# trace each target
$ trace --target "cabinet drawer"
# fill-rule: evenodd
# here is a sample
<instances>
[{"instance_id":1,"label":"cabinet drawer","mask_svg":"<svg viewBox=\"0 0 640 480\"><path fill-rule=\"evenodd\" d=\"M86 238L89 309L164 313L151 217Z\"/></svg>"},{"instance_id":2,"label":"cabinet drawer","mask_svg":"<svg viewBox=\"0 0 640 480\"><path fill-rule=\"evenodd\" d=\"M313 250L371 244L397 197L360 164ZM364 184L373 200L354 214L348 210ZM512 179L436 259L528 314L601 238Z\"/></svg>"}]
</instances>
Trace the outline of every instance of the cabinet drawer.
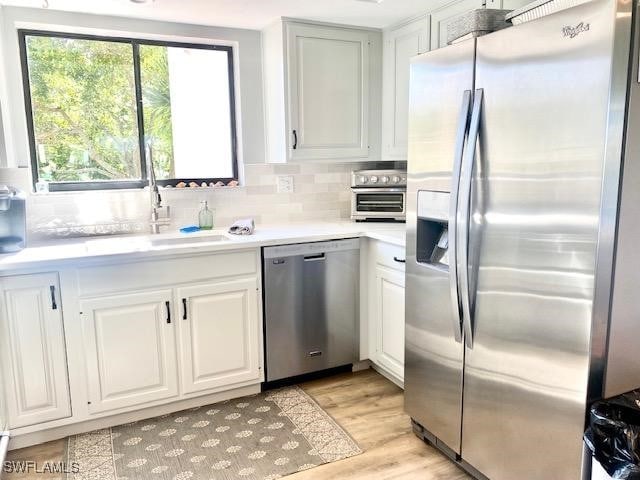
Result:
<instances>
[{"instance_id":1,"label":"cabinet drawer","mask_svg":"<svg viewBox=\"0 0 640 480\"><path fill-rule=\"evenodd\" d=\"M78 269L78 280L80 296L90 296L112 292L149 289L153 287L191 283L217 278L252 274L257 272L257 255L255 250L249 251L202 255L155 260L149 260Z\"/></svg>"},{"instance_id":2,"label":"cabinet drawer","mask_svg":"<svg viewBox=\"0 0 640 480\"><path fill-rule=\"evenodd\" d=\"M400 246L395 245L379 241L373 243L373 257L377 264L386 266L393 269L404 271L405 269L405 265L404 261L406 257L405 248Z\"/></svg>"}]
</instances>

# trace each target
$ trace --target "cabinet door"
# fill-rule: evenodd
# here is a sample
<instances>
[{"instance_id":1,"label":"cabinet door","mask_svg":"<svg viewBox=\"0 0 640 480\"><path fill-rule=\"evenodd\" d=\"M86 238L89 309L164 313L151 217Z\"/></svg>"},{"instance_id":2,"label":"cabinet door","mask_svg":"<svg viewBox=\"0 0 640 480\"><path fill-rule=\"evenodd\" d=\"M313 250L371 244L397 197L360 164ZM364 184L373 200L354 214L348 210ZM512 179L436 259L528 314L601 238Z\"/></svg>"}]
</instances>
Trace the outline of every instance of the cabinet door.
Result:
<instances>
[{"instance_id":1,"label":"cabinet door","mask_svg":"<svg viewBox=\"0 0 640 480\"><path fill-rule=\"evenodd\" d=\"M0 288L3 298L1 334L4 339L2 350L3 375L7 386L6 397L10 428L17 428L68 417L71 415L62 313L60 304L58 274L53 273L9 277L0 280Z\"/></svg>"},{"instance_id":2,"label":"cabinet door","mask_svg":"<svg viewBox=\"0 0 640 480\"><path fill-rule=\"evenodd\" d=\"M404 289L405 281L403 272L378 265L376 269L376 291L377 311L376 340L376 362L396 376L401 380L404 378L404 321L405 302Z\"/></svg>"},{"instance_id":3,"label":"cabinet door","mask_svg":"<svg viewBox=\"0 0 640 480\"><path fill-rule=\"evenodd\" d=\"M294 24L289 24L287 28L289 115L289 152L292 160L342 158L366 158L368 154L369 54L368 33L363 31Z\"/></svg>"},{"instance_id":4,"label":"cabinet door","mask_svg":"<svg viewBox=\"0 0 640 480\"><path fill-rule=\"evenodd\" d=\"M468 11L484 7L484 0L461 0L436 10L431 15L431 50L447 46L447 25Z\"/></svg>"},{"instance_id":5,"label":"cabinet door","mask_svg":"<svg viewBox=\"0 0 640 480\"><path fill-rule=\"evenodd\" d=\"M89 398L89 412L96 413L171 398L178 394L174 320L171 309L171 290L161 290L81 300L81 306L88 378Z\"/></svg>"},{"instance_id":6,"label":"cabinet door","mask_svg":"<svg viewBox=\"0 0 640 480\"><path fill-rule=\"evenodd\" d=\"M383 58L383 107L382 130L382 160L407 160L409 87L410 59L414 56L429 50L429 19L428 15L395 29L384 32L383 43L384 47Z\"/></svg>"},{"instance_id":7,"label":"cabinet door","mask_svg":"<svg viewBox=\"0 0 640 480\"><path fill-rule=\"evenodd\" d=\"M177 289L180 308L179 314L182 379L183 390L188 393L212 389L254 380L260 382L260 358L259 333L261 324L258 313L257 278L251 278L210 284L189 286Z\"/></svg>"},{"instance_id":8,"label":"cabinet door","mask_svg":"<svg viewBox=\"0 0 640 480\"><path fill-rule=\"evenodd\" d=\"M487 0L487 8L497 9L514 10L518 9L532 2L529 0Z\"/></svg>"},{"instance_id":9,"label":"cabinet door","mask_svg":"<svg viewBox=\"0 0 640 480\"><path fill-rule=\"evenodd\" d=\"M4 373L0 367L0 436L8 430L8 413L7 406L5 400L5 396L9 393L6 390L6 384L4 380Z\"/></svg>"}]
</instances>

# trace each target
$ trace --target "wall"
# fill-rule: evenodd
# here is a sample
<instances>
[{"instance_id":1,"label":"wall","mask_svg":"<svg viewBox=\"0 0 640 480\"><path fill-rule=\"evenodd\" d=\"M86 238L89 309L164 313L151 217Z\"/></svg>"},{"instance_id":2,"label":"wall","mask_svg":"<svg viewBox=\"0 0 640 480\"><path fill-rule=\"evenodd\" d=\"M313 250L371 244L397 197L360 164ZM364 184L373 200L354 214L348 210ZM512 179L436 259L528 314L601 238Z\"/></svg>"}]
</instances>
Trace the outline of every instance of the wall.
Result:
<instances>
[{"instance_id":1,"label":"wall","mask_svg":"<svg viewBox=\"0 0 640 480\"><path fill-rule=\"evenodd\" d=\"M216 213L215 228L225 228L238 218L253 217L258 225L306 221L328 221L347 220L350 215L350 174L353 169L405 167L401 164L388 163L382 164L369 163L349 164L311 163L279 165L266 164L245 166L246 186L233 188L229 187L197 189L161 189L164 204L171 205L172 229L197 223L197 215L200 208L200 201L207 200ZM149 209L148 191L112 191L85 192L81 194L71 193L54 193L28 196L27 210L28 240L31 246L41 241L60 236L76 236L83 232L90 234L111 232L115 229L137 232L147 232ZM25 188L29 186L28 169L0 169L0 183L5 182ZM294 193L277 193L276 184L277 175L291 175L294 179Z\"/></svg>"},{"instance_id":2,"label":"wall","mask_svg":"<svg viewBox=\"0 0 640 480\"><path fill-rule=\"evenodd\" d=\"M241 154L245 164L265 162L261 51L261 36L260 31L191 25L116 17L62 12L42 9L2 7L0 17L0 69L3 73L0 85L1 108L5 111L5 132L7 147L7 167L27 166L30 160L18 43L17 28L65 31L146 38L153 39L157 38L190 40L194 42L218 40L233 44L236 48L239 67L237 73L240 86L239 90L240 116Z\"/></svg>"}]
</instances>

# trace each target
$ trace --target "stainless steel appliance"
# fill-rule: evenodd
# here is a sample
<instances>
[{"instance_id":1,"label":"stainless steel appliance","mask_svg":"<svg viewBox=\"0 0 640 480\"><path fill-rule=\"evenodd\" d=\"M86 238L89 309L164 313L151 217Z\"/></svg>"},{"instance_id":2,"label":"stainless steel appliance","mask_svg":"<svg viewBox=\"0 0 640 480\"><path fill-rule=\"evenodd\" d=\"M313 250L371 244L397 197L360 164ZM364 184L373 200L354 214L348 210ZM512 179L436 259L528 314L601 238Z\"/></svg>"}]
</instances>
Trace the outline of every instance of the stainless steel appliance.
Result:
<instances>
[{"instance_id":1,"label":"stainless steel appliance","mask_svg":"<svg viewBox=\"0 0 640 480\"><path fill-rule=\"evenodd\" d=\"M359 239L341 240L263 248L266 372L267 382L351 364L358 360L357 331L359 306Z\"/></svg>"},{"instance_id":2,"label":"stainless steel appliance","mask_svg":"<svg viewBox=\"0 0 640 480\"><path fill-rule=\"evenodd\" d=\"M406 172L401 170L361 170L352 172L351 188L352 192L352 204L351 219L358 221L386 220L405 221L406 195Z\"/></svg>"},{"instance_id":3,"label":"stainless steel appliance","mask_svg":"<svg viewBox=\"0 0 640 480\"><path fill-rule=\"evenodd\" d=\"M4 185L0 185L0 253L8 253L18 251L24 248L26 243L26 217L25 196L23 192L13 187Z\"/></svg>"},{"instance_id":4,"label":"stainless steel appliance","mask_svg":"<svg viewBox=\"0 0 640 480\"><path fill-rule=\"evenodd\" d=\"M637 299L640 271L638 206L640 202L640 86L638 82L638 42L636 2L597 0L416 57L411 66L407 212L405 405L418 435L427 439L478 478L497 480L581 479L582 437L589 402L640 387L640 303Z\"/></svg>"}]
</instances>

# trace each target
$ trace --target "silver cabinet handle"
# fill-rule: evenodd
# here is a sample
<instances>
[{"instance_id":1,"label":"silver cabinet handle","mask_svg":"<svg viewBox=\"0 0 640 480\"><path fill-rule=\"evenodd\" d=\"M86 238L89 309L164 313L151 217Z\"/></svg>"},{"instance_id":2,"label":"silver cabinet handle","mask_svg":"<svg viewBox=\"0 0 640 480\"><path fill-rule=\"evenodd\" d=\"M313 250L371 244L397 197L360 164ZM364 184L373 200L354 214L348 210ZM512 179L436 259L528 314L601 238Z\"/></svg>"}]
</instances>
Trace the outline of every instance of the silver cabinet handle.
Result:
<instances>
[{"instance_id":1,"label":"silver cabinet handle","mask_svg":"<svg viewBox=\"0 0 640 480\"><path fill-rule=\"evenodd\" d=\"M459 202L461 210L458 215L458 225L461 241L459 246L460 250L459 260L460 264L461 295L464 333L465 331L465 342L468 348L472 349L474 344L469 279L469 230L472 182L475 162L476 148L478 141L482 109L483 95L483 89L477 89L475 92L466 150L464 154L461 181L461 192Z\"/></svg>"},{"instance_id":2,"label":"silver cabinet handle","mask_svg":"<svg viewBox=\"0 0 640 480\"><path fill-rule=\"evenodd\" d=\"M465 90L463 94L462 104L458 121L455 144L455 152L452 176L452 184L450 196L450 206L448 231L450 283L450 292L453 310L454 335L456 342L462 342L462 326L461 309L459 291L457 249L457 221L458 199L460 187L460 179L465 139L469 121L469 116L471 100L471 90Z\"/></svg>"},{"instance_id":3,"label":"silver cabinet handle","mask_svg":"<svg viewBox=\"0 0 640 480\"><path fill-rule=\"evenodd\" d=\"M52 310L57 310L58 307L57 307L55 291L55 286L51 284L50 288L51 302L51 306Z\"/></svg>"}]
</instances>

